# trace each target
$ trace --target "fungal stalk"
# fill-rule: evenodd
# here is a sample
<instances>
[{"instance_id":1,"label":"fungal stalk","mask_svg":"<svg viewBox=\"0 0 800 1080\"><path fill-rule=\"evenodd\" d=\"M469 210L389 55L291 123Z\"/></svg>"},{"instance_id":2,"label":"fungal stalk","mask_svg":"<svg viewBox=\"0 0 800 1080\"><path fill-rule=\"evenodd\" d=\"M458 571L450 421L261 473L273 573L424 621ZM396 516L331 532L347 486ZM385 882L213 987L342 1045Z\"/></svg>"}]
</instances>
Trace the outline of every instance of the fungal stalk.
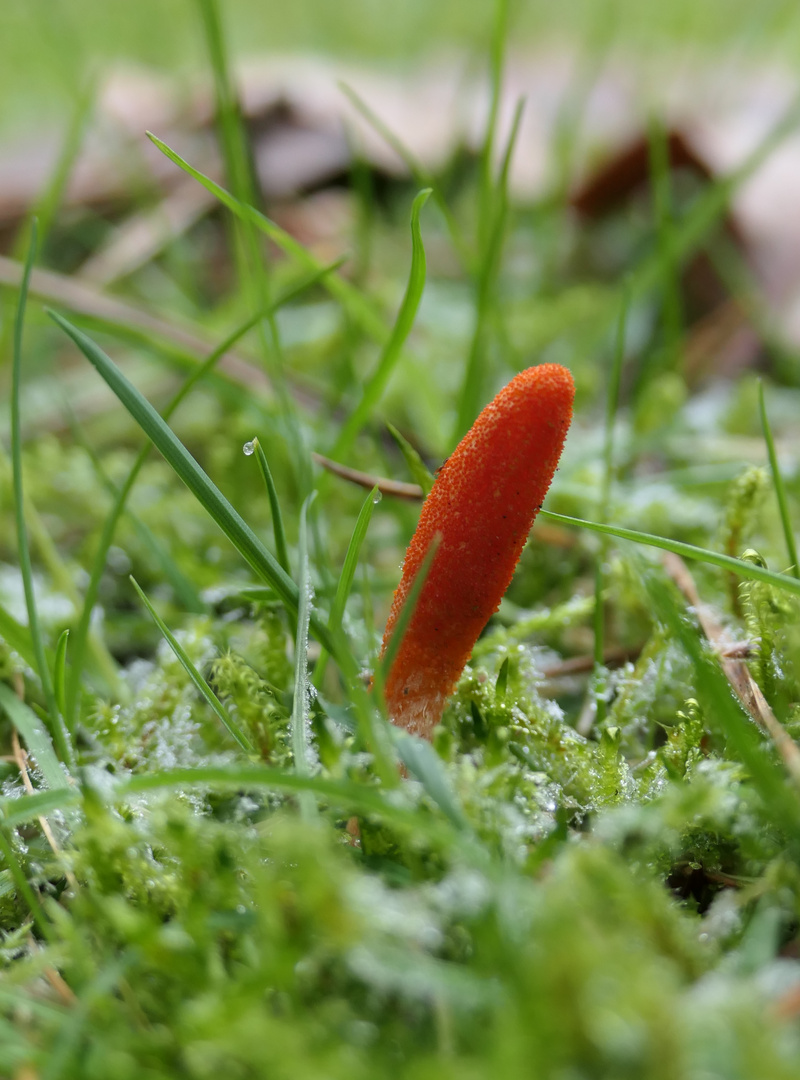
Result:
<instances>
[{"instance_id":1,"label":"fungal stalk","mask_svg":"<svg viewBox=\"0 0 800 1080\"><path fill-rule=\"evenodd\" d=\"M380 653L384 657L399 616L427 552L438 535L438 546L408 626L386 676L385 697L390 720L413 733L429 739L484 626L497 608L510 582L530 530L555 473L572 416L574 385L570 372L558 364L544 364L522 371L487 405L441 469L422 509L418 525L405 556L401 581L395 593Z\"/></svg>"}]
</instances>

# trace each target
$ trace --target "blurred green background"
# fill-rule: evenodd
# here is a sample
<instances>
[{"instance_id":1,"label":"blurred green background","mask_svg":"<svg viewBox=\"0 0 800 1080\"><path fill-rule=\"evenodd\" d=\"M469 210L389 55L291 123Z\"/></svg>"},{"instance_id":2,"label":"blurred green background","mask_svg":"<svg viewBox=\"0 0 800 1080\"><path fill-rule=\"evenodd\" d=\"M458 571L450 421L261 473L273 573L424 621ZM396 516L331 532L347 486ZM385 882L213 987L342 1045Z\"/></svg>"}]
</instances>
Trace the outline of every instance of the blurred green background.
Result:
<instances>
[{"instance_id":1,"label":"blurred green background","mask_svg":"<svg viewBox=\"0 0 800 1080\"><path fill-rule=\"evenodd\" d=\"M5 0L0 6L0 131L25 129L33 124L60 120L68 112L69 102L87 77L118 60L137 61L173 72L191 72L204 67L204 51L199 22L193 0L146 0L106 2L99 0ZM652 61L653 51L692 48L714 59L733 50L745 61L796 63L800 58L800 5L788 0L560 0L519 0L512 4L513 47L536 47L549 42L610 43ZM242 0L227 0L220 8L230 45L236 54L270 51L315 51L368 59L387 58L403 59L448 46L484 51L494 5L488 0L311 0L280 4Z\"/></svg>"}]
</instances>

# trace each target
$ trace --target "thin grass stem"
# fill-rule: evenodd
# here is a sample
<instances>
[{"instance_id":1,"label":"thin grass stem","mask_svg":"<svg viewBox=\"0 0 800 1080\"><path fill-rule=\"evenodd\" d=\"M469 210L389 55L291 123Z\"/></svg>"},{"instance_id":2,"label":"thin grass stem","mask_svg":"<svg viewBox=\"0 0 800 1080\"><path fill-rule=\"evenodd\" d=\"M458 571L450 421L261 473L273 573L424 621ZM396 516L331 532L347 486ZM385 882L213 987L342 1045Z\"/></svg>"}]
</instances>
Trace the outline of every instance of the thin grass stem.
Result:
<instances>
[{"instance_id":1,"label":"thin grass stem","mask_svg":"<svg viewBox=\"0 0 800 1080\"><path fill-rule=\"evenodd\" d=\"M763 382L759 381L759 405L762 428L767 448L774 488L778 504L790 565L790 571L796 578L800 579L800 567L795 539L790 516L785 486L778 459L773 436L766 408Z\"/></svg>"},{"instance_id":2,"label":"thin grass stem","mask_svg":"<svg viewBox=\"0 0 800 1080\"><path fill-rule=\"evenodd\" d=\"M24 493L22 469L22 446L20 400L23 331L29 282L37 247L37 224L34 218L31 228L31 240L20 290L14 332L11 402L11 439L13 482L18 553L26 603L31 641L48 716L48 725L62 760L72 769L75 764L75 758L69 735L56 701L37 608L24 507Z\"/></svg>"}]
</instances>

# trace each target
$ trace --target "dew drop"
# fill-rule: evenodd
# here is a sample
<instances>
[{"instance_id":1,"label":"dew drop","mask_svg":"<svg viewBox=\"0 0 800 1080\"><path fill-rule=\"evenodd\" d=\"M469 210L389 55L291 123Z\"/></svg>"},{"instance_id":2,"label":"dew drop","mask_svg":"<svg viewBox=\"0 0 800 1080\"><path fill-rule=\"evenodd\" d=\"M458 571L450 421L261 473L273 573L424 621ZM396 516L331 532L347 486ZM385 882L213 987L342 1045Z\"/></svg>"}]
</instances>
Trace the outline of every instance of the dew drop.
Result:
<instances>
[{"instance_id":1,"label":"dew drop","mask_svg":"<svg viewBox=\"0 0 800 1080\"><path fill-rule=\"evenodd\" d=\"M373 504L377 504L381 502L382 498L382 494L380 490L379 490L374 493L372 500Z\"/></svg>"},{"instance_id":2,"label":"dew drop","mask_svg":"<svg viewBox=\"0 0 800 1080\"><path fill-rule=\"evenodd\" d=\"M245 456L252 456L255 451L255 440L246 442L243 446L243 452Z\"/></svg>"}]
</instances>

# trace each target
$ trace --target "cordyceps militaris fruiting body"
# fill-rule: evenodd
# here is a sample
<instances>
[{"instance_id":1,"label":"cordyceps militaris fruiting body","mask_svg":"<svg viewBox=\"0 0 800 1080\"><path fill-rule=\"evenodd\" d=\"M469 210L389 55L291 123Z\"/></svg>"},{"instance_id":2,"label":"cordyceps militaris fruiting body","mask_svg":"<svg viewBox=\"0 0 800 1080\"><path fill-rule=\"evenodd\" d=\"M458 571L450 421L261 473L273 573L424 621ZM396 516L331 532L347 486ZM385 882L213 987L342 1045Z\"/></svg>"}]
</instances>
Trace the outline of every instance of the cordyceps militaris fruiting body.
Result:
<instances>
[{"instance_id":1,"label":"cordyceps militaris fruiting body","mask_svg":"<svg viewBox=\"0 0 800 1080\"><path fill-rule=\"evenodd\" d=\"M497 609L510 582L530 530L555 474L572 415L574 384L569 370L557 364L542 364L519 373L485 408L441 469L422 509L418 525L407 551L385 631L381 655L385 653L399 615L428 550L438 535L438 545L411 619L386 678L384 691L390 720L413 733L429 738L485 624Z\"/></svg>"}]
</instances>

